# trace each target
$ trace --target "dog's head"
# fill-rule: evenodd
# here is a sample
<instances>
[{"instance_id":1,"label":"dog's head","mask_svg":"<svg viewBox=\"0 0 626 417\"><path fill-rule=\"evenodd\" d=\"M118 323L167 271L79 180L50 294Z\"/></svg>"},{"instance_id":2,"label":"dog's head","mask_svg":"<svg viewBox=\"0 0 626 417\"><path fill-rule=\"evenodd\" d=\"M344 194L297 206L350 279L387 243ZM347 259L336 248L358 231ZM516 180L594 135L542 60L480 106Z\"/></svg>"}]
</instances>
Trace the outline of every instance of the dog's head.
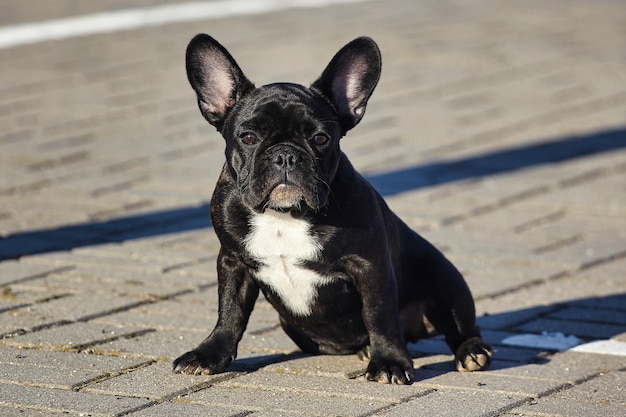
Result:
<instances>
[{"instance_id":1,"label":"dog's head","mask_svg":"<svg viewBox=\"0 0 626 417\"><path fill-rule=\"evenodd\" d=\"M339 139L359 122L364 114L367 102L379 79L381 68L380 52L374 41L368 38L358 38L346 45L337 53L317 80L308 88L297 84L283 83L271 84L257 88L247 78L227 50L209 35L199 34L191 41L187 49L186 61L188 78L197 95L199 107L204 117L220 131L226 141L226 160L230 173L237 184L243 203L251 209L260 212L268 208L280 211L318 211L328 203L330 190L341 158Z\"/></svg>"}]
</instances>

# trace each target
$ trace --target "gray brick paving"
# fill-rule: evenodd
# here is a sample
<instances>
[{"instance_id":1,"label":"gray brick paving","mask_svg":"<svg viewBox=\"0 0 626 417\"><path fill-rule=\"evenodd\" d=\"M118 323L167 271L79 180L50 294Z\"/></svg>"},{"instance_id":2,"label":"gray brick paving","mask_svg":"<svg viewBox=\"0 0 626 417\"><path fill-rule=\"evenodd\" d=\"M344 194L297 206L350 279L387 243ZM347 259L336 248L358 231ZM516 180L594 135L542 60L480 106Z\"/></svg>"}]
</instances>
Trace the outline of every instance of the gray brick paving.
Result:
<instances>
[{"instance_id":1,"label":"gray brick paving","mask_svg":"<svg viewBox=\"0 0 626 417\"><path fill-rule=\"evenodd\" d=\"M621 356L514 346L501 343L507 337L524 333L559 332L585 342L605 339L626 342L626 79L624 74L626 7L621 1L480 1L388 0L190 22L0 49L0 415L36 415L391 416L541 416L562 417L623 416L625 407L626 359ZM250 77L259 84L280 80L310 83L340 46L357 35L368 34L380 43L384 62L383 76L363 122L342 141L345 152L407 222L440 247L464 273L473 291L484 336L496 349L491 371L459 375L441 337L410 344L418 380L409 388L368 383L363 378L365 364L354 357L303 356L278 327L277 316L266 301L259 299L235 362L225 374L197 377L171 374L170 361L205 337L217 318L215 263L218 243L210 228L207 202L223 161L221 138L200 118L183 69L185 43L197 32L209 32L227 46ZM161 0L81 2L53 0L33 9L28 2L0 5L0 26L130 7L146 7L167 3Z\"/></svg>"}]
</instances>

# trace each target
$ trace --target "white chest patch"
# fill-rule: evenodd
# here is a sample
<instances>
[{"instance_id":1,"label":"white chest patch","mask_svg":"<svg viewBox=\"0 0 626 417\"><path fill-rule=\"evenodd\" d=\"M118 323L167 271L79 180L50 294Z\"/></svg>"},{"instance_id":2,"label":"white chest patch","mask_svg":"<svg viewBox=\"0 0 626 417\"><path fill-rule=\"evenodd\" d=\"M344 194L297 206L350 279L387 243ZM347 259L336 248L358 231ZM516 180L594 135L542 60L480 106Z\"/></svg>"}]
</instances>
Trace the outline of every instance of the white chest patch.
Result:
<instances>
[{"instance_id":1,"label":"white chest patch","mask_svg":"<svg viewBox=\"0 0 626 417\"><path fill-rule=\"evenodd\" d=\"M321 249L317 241L310 233L310 224L305 220L293 218L289 213L282 213L272 210L268 210L262 214L253 215L250 222L251 230L245 241L246 248L254 258L262 264L255 277L270 287L282 300L285 306L295 314L305 316L311 313L311 306L317 291L317 287L331 280L302 266L303 262L316 259L319 255Z\"/></svg>"}]
</instances>

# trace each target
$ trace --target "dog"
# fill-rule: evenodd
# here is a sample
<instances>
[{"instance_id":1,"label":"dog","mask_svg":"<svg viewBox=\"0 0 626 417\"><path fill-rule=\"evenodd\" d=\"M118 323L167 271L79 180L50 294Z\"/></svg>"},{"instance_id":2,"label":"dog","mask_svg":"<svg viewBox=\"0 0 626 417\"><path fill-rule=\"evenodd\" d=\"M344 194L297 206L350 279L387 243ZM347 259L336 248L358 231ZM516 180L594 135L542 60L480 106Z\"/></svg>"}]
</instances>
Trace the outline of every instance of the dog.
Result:
<instances>
[{"instance_id":1,"label":"dog","mask_svg":"<svg viewBox=\"0 0 626 417\"><path fill-rule=\"evenodd\" d=\"M361 120L381 73L381 54L374 40L360 36L343 47L309 88L298 84L277 83L256 87L244 74L229 52L211 36L202 33L191 39L186 52L187 74L203 117L220 132L224 139L226 160L210 203L212 223L221 245L217 260L219 313L213 332L194 349L173 361L174 372L189 374L214 374L224 371L236 357L237 349L260 291L278 312L281 327L303 352L314 354L356 354L369 361L365 375L368 380L397 384L410 384L414 379L413 361L405 344L438 333L443 335L454 356L457 370L474 371L488 368L494 351L482 338L475 322L475 308L471 294L461 274L437 249L412 230L390 210L380 195L353 167L340 148L340 139Z\"/></svg>"}]
</instances>

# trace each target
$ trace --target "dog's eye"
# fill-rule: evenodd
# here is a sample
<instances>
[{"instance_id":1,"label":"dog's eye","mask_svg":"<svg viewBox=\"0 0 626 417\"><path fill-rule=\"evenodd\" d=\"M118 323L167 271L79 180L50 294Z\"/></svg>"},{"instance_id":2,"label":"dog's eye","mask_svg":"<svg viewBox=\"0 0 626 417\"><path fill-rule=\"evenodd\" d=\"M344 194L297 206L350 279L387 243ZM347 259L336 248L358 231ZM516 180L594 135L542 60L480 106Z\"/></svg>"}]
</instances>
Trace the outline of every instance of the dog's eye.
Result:
<instances>
[{"instance_id":1,"label":"dog's eye","mask_svg":"<svg viewBox=\"0 0 626 417\"><path fill-rule=\"evenodd\" d=\"M251 145L257 144L260 140L257 135L251 132L245 132L239 136L240 139L244 144Z\"/></svg>"},{"instance_id":2,"label":"dog's eye","mask_svg":"<svg viewBox=\"0 0 626 417\"><path fill-rule=\"evenodd\" d=\"M311 138L311 142L315 145L321 146L328 142L329 138L326 134L320 133L318 133Z\"/></svg>"}]
</instances>

